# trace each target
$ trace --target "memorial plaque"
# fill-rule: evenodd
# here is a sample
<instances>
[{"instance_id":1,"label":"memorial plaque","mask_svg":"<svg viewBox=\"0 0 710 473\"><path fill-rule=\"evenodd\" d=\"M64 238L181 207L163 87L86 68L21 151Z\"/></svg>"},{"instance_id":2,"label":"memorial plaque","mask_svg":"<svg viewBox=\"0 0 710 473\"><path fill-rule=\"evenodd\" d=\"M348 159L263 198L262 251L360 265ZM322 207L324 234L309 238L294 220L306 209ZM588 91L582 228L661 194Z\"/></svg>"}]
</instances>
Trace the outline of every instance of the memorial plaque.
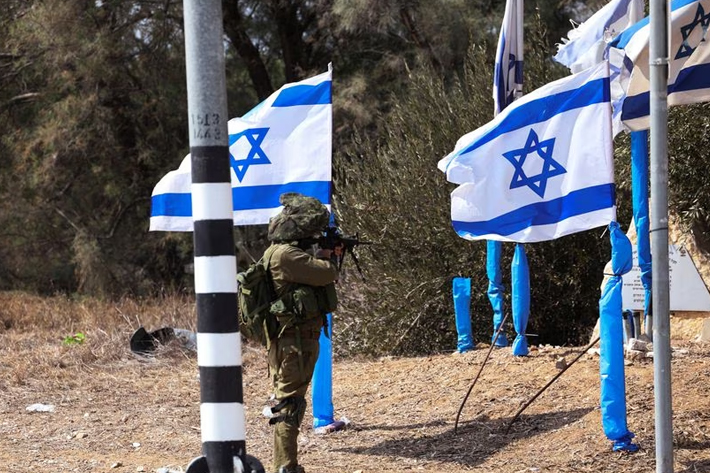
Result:
<instances>
[{"instance_id":1,"label":"memorial plaque","mask_svg":"<svg viewBox=\"0 0 710 473\"><path fill-rule=\"evenodd\" d=\"M710 311L710 294L690 256L685 248L669 244L669 251L670 309L674 311ZM622 296L624 309L644 311L644 290L640 277L641 273L638 264L636 247L633 251L633 269L623 277L623 285Z\"/></svg>"}]
</instances>

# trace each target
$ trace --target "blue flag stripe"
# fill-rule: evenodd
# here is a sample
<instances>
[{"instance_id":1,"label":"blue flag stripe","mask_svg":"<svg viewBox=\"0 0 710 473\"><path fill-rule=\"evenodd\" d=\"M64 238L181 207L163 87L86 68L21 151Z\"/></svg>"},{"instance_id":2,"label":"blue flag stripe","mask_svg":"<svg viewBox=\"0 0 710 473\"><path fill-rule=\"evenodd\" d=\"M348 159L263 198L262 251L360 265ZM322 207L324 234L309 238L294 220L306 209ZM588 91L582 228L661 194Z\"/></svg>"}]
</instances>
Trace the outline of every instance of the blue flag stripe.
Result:
<instances>
[{"instance_id":1,"label":"blue flag stripe","mask_svg":"<svg viewBox=\"0 0 710 473\"><path fill-rule=\"evenodd\" d=\"M509 106L508 95L509 91L506 90L506 85L503 67L503 58L497 58L495 66L494 79L496 87L497 96L496 111L502 111L508 104ZM502 35L500 48L503 54L505 54L505 48L506 40L505 35Z\"/></svg>"},{"instance_id":2,"label":"blue flag stripe","mask_svg":"<svg viewBox=\"0 0 710 473\"><path fill-rule=\"evenodd\" d=\"M571 110L610 101L609 78L605 77L587 82L579 88L543 97L518 106L512 110L510 114L495 128L458 153L459 156L467 153L509 132L548 120L557 115Z\"/></svg>"},{"instance_id":3,"label":"blue flag stripe","mask_svg":"<svg viewBox=\"0 0 710 473\"><path fill-rule=\"evenodd\" d=\"M151 199L151 217L158 217L162 216L173 217L188 217L192 215L191 202L191 194L181 193L165 193L163 194L153 195Z\"/></svg>"},{"instance_id":4,"label":"blue flag stripe","mask_svg":"<svg viewBox=\"0 0 710 473\"><path fill-rule=\"evenodd\" d=\"M317 198L324 203L330 203L330 181L312 181L308 182L298 182L276 185L272 185L241 187L232 188L233 206L234 211L276 208L280 206L279 197L283 192L297 192L309 196ZM191 194L183 193L170 193L152 196L151 216L156 217L160 216L173 217L188 217L192 216Z\"/></svg>"},{"instance_id":5,"label":"blue flag stripe","mask_svg":"<svg viewBox=\"0 0 710 473\"><path fill-rule=\"evenodd\" d=\"M331 95L331 81L325 81L315 85L298 85L284 89L279 94L274 101L272 107L287 107L303 105L318 105L329 104L332 102Z\"/></svg>"},{"instance_id":6,"label":"blue flag stripe","mask_svg":"<svg viewBox=\"0 0 710 473\"><path fill-rule=\"evenodd\" d=\"M681 70L675 83L668 86L668 94L687 91L710 88L710 64L700 64L695 66L689 67ZM650 96L648 91L634 96L627 97L624 101L622 111L622 120L630 120L650 115Z\"/></svg>"},{"instance_id":7,"label":"blue flag stripe","mask_svg":"<svg viewBox=\"0 0 710 473\"><path fill-rule=\"evenodd\" d=\"M615 184L609 183L577 190L557 199L527 205L487 221L468 222L458 221L453 221L453 227L459 235L477 237L492 234L507 236L537 225L543 225L554 224L571 217L607 208L613 207L615 203Z\"/></svg>"},{"instance_id":8,"label":"blue flag stripe","mask_svg":"<svg viewBox=\"0 0 710 473\"><path fill-rule=\"evenodd\" d=\"M331 181L309 181L307 182L296 182L280 184L249 187L236 187L232 189L234 210L248 210L268 208L275 208L280 207L279 198L282 193L291 192L296 192L301 194L319 199L323 204L330 204L330 199Z\"/></svg>"},{"instance_id":9,"label":"blue flag stripe","mask_svg":"<svg viewBox=\"0 0 710 473\"><path fill-rule=\"evenodd\" d=\"M641 29L648 25L649 21L649 17L645 17L645 18L634 24L623 31L616 37L612 41L608 46L619 49L625 49L628 44L634 35Z\"/></svg>"},{"instance_id":10,"label":"blue flag stripe","mask_svg":"<svg viewBox=\"0 0 710 473\"><path fill-rule=\"evenodd\" d=\"M641 29L649 24L649 18L648 16L626 29L611 41L610 46L619 49L625 49L635 34ZM693 3L698 2L698 0L675 0L671 2L671 12L682 8Z\"/></svg>"}]
</instances>

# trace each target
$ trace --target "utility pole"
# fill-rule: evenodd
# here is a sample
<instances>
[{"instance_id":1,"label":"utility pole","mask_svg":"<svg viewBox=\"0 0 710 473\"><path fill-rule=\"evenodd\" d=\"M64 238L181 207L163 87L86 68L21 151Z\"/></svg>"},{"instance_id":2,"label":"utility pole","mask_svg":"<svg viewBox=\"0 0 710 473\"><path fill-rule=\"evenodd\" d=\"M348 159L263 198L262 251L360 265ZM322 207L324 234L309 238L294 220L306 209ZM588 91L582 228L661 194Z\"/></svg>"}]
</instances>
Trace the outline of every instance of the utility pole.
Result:
<instances>
[{"instance_id":1,"label":"utility pole","mask_svg":"<svg viewBox=\"0 0 710 473\"><path fill-rule=\"evenodd\" d=\"M226 82L221 0L184 0L184 14L189 135L191 159L191 186L194 250L194 271L197 315L197 354L200 377L200 413L203 456L195 458L187 467L187 473L264 473L260 461L246 455L245 416L243 401L242 351L237 314L236 261L233 230L233 209L228 144Z\"/></svg>"},{"instance_id":2,"label":"utility pole","mask_svg":"<svg viewBox=\"0 0 710 473\"><path fill-rule=\"evenodd\" d=\"M652 301L654 364L655 433L656 441L656 473L673 473L673 437L672 418L670 329L668 227L668 150L667 139L668 117L667 88L669 61L668 44L668 14L669 4L668 0L650 0L649 12L650 26L649 62L650 70L650 160L651 182L651 223L650 227L652 255Z\"/></svg>"}]
</instances>

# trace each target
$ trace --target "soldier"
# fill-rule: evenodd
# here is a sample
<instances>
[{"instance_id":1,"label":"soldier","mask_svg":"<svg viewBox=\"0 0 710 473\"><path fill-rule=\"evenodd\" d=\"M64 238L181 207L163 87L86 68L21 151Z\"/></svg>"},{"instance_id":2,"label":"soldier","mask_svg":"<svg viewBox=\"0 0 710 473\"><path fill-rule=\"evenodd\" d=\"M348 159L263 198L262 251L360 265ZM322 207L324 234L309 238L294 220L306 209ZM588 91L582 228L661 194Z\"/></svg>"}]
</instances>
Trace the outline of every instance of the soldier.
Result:
<instances>
[{"instance_id":1,"label":"soldier","mask_svg":"<svg viewBox=\"0 0 710 473\"><path fill-rule=\"evenodd\" d=\"M337 302L334 284L338 277L338 268L333 260L342 253L342 246L334 249L318 249L314 255L308 252L313 247L315 239L321 236L329 221L329 213L326 207L317 199L294 193L285 193L279 198L284 210L270 220L267 239L273 243L263 255L271 274L278 299L271 309L279 321L279 336L271 342L268 354L268 363L277 405L270 410L278 416L272 418L270 423L275 424L273 465L275 473L304 473L304 469L297 462L297 439L306 409L305 395L312 377L319 351L319 333L327 320L326 314L335 310Z\"/></svg>"}]
</instances>

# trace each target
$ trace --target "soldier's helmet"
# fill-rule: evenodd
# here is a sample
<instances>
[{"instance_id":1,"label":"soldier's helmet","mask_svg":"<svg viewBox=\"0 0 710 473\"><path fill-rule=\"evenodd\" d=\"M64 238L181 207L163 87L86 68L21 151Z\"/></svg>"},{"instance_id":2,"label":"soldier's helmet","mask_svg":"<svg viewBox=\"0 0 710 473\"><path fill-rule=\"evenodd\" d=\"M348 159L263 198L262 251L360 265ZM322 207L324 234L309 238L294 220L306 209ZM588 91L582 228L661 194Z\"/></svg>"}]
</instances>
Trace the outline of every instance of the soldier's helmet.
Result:
<instances>
[{"instance_id":1,"label":"soldier's helmet","mask_svg":"<svg viewBox=\"0 0 710 473\"><path fill-rule=\"evenodd\" d=\"M318 199L293 192L281 194L279 201L284 207L280 213L270 219L267 236L268 240L274 242L299 240L313 237L321 233L327 226L329 222L329 213L327 209Z\"/></svg>"}]
</instances>

